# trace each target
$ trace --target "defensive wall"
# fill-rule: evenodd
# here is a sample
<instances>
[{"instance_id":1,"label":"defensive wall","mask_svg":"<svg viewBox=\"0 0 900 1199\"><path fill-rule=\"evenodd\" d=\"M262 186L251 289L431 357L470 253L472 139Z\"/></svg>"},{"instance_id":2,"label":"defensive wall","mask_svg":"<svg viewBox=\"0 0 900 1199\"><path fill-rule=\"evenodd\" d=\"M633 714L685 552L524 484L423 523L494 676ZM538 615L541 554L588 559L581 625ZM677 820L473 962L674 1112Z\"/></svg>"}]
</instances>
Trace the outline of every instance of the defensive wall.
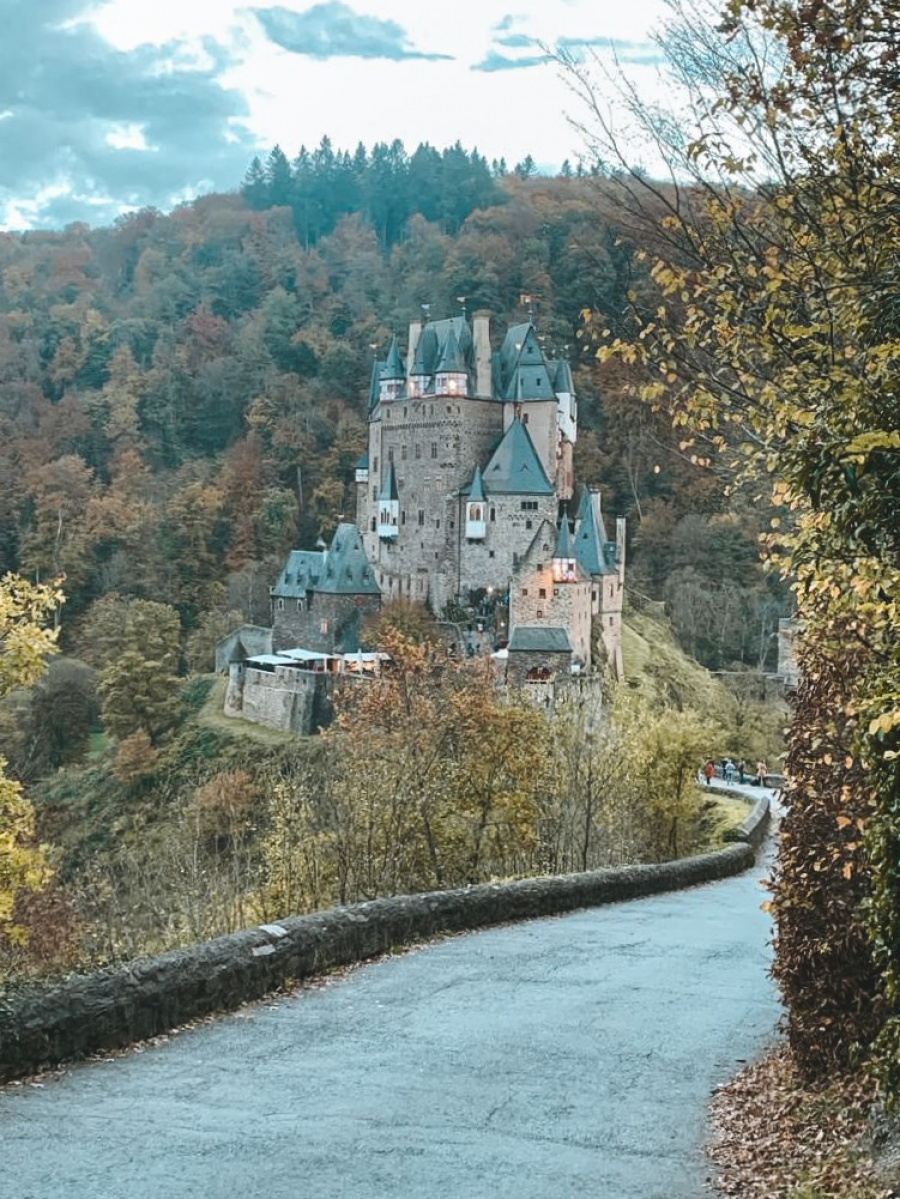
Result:
<instances>
[{"instance_id":1,"label":"defensive wall","mask_svg":"<svg viewBox=\"0 0 900 1199\"><path fill-rule=\"evenodd\" d=\"M51 987L23 989L0 998L0 1083L67 1061L127 1046L206 1015L231 1010L285 986L443 934L555 914L683 888L736 875L751 866L768 829L769 805L765 798L757 803L739 831L740 843L709 854L666 863L603 870L377 900L267 924L92 975L72 977Z\"/></svg>"}]
</instances>

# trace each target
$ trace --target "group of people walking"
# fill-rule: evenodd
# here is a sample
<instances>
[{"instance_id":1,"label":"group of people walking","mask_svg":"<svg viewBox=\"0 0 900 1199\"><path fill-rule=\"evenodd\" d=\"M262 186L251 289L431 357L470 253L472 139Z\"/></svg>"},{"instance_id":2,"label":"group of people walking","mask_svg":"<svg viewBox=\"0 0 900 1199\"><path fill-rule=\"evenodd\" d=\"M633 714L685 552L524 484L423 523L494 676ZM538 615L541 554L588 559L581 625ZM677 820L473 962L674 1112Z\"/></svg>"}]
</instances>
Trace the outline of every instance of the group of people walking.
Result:
<instances>
[{"instance_id":1,"label":"group of people walking","mask_svg":"<svg viewBox=\"0 0 900 1199\"><path fill-rule=\"evenodd\" d=\"M733 784L736 780L741 784L751 780L761 787L767 786L768 770L765 760L757 761L755 774L750 774L746 761L742 758L735 763L731 758L724 758L718 772L727 784ZM717 768L713 758L708 758L700 771L701 781L705 779L706 785L710 786L717 773Z\"/></svg>"}]
</instances>

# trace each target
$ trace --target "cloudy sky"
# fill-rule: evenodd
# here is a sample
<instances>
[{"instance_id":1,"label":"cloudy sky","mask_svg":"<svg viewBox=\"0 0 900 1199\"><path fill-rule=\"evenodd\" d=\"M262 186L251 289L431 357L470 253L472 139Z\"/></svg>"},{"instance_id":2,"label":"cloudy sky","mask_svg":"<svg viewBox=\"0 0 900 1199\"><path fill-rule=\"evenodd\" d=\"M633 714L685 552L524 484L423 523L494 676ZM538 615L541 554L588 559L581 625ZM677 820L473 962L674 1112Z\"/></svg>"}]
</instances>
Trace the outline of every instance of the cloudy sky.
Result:
<instances>
[{"instance_id":1,"label":"cloudy sky","mask_svg":"<svg viewBox=\"0 0 900 1199\"><path fill-rule=\"evenodd\" d=\"M125 209L151 205L164 209L204 191L233 189L253 157L279 143L289 157L327 135L338 149L400 138L410 152L422 140L441 148L456 142L512 164L529 155L550 170L583 149L566 116L584 115L544 50L551 45L612 57L636 81L655 74L657 53L648 35L666 17L665 0L332 0L310 4L307 0L114 0L98 5L86 0L0 0L0 228L59 227L77 219L104 225Z\"/></svg>"}]
</instances>

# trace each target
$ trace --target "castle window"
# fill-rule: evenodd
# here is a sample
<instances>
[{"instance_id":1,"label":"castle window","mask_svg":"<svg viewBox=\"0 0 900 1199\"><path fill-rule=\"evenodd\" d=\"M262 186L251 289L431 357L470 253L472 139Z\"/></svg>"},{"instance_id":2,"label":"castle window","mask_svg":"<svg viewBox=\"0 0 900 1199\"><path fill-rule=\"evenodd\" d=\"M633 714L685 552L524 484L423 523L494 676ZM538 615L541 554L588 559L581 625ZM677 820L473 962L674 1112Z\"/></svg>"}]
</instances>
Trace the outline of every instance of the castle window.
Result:
<instances>
[{"instance_id":1,"label":"castle window","mask_svg":"<svg viewBox=\"0 0 900 1199\"><path fill-rule=\"evenodd\" d=\"M525 526L526 530L531 530L533 526L533 521L530 519L526 519Z\"/></svg>"},{"instance_id":2,"label":"castle window","mask_svg":"<svg viewBox=\"0 0 900 1199\"><path fill-rule=\"evenodd\" d=\"M425 522L425 515L424 510L420 509L418 511L418 523L419 527L423 527Z\"/></svg>"},{"instance_id":3,"label":"castle window","mask_svg":"<svg viewBox=\"0 0 900 1199\"><path fill-rule=\"evenodd\" d=\"M372 497L373 501L377 501L378 495L377 490L377 486L373 486L372 493Z\"/></svg>"},{"instance_id":4,"label":"castle window","mask_svg":"<svg viewBox=\"0 0 900 1199\"><path fill-rule=\"evenodd\" d=\"M406 514L405 510L401 510L401 525L405 525L406 521Z\"/></svg>"},{"instance_id":5,"label":"castle window","mask_svg":"<svg viewBox=\"0 0 900 1199\"><path fill-rule=\"evenodd\" d=\"M529 421L529 417L527 413L525 413L522 417L522 424L524 425L528 425Z\"/></svg>"},{"instance_id":6,"label":"castle window","mask_svg":"<svg viewBox=\"0 0 900 1199\"><path fill-rule=\"evenodd\" d=\"M539 588L539 599L546 599L547 593L545 588Z\"/></svg>"},{"instance_id":7,"label":"castle window","mask_svg":"<svg viewBox=\"0 0 900 1199\"><path fill-rule=\"evenodd\" d=\"M490 521L495 523L496 519L496 509L493 507L491 507L490 512Z\"/></svg>"},{"instance_id":8,"label":"castle window","mask_svg":"<svg viewBox=\"0 0 900 1199\"><path fill-rule=\"evenodd\" d=\"M522 591L522 596L527 598L528 594L528 588L523 588Z\"/></svg>"},{"instance_id":9,"label":"castle window","mask_svg":"<svg viewBox=\"0 0 900 1199\"><path fill-rule=\"evenodd\" d=\"M559 596L559 588L554 588L553 592L554 596Z\"/></svg>"},{"instance_id":10,"label":"castle window","mask_svg":"<svg viewBox=\"0 0 900 1199\"><path fill-rule=\"evenodd\" d=\"M440 529L440 520L438 517L435 522L436 528Z\"/></svg>"},{"instance_id":11,"label":"castle window","mask_svg":"<svg viewBox=\"0 0 900 1199\"><path fill-rule=\"evenodd\" d=\"M417 461L421 458L421 447L419 444L415 444L414 451L414 456Z\"/></svg>"},{"instance_id":12,"label":"castle window","mask_svg":"<svg viewBox=\"0 0 900 1199\"><path fill-rule=\"evenodd\" d=\"M431 459L437 459L438 455L438 444L433 442L431 444Z\"/></svg>"},{"instance_id":13,"label":"castle window","mask_svg":"<svg viewBox=\"0 0 900 1199\"><path fill-rule=\"evenodd\" d=\"M488 555L491 560L495 557L495 551L490 549Z\"/></svg>"},{"instance_id":14,"label":"castle window","mask_svg":"<svg viewBox=\"0 0 900 1199\"><path fill-rule=\"evenodd\" d=\"M542 609L537 609L536 615L538 619L542 619L544 614Z\"/></svg>"},{"instance_id":15,"label":"castle window","mask_svg":"<svg viewBox=\"0 0 900 1199\"><path fill-rule=\"evenodd\" d=\"M543 563L539 563L537 564L537 568L538 572L543 571L544 567Z\"/></svg>"},{"instance_id":16,"label":"castle window","mask_svg":"<svg viewBox=\"0 0 900 1199\"><path fill-rule=\"evenodd\" d=\"M520 507L522 511L538 511L538 502L535 500L522 500Z\"/></svg>"},{"instance_id":17,"label":"castle window","mask_svg":"<svg viewBox=\"0 0 900 1199\"><path fill-rule=\"evenodd\" d=\"M370 531L375 533L376 529L376 518L372 517L370 521Z\"/></svg>"},{"instance_id":18,"label":"castle window","mask_svg":"<svg viewBox=\"0 0 900 1199\"><path fill-rule=\"evenodd\" d=\"M613 624L613 618L611 615L609 618L609 626L612 626Z\"/></svg>"},{"instance_id":19,"label":"castle window","mask_svg":"<svg viewBox=\"0 0 900 1199\"><path fill-rule=\"evenodd\" d=\"M449 522L449 526L451 530L455 529L455 521L452 520Z\"/></svg>"},{"instance_id":20,"label":"castle window","mask_svg":"<svg viewBox=\"0 0 900 1199\"><path fill-rule=\"evenodd\" d=\"M450 380L448 388L451 392L455 392L455 384L453 380ZM447 414L451 415L453 411L452 406L447 405Z\"/></svg>"},{"instance_id":21,"label":"castle window","mask_svg":"<svg viewBox=\"0 0 900 1199\"><path fill-rule=\"evenodd\" d=\"M297 599L296 603L297 611L302 613L303 609L303 599Z\"/></svg>"},{"instance_id":22,"label":"castle window","mask_svg":"<svg viewBox=\"0 0 900 1199\"><path fill-rule=\"evenodd\" d=\"M320 634L325 635L328 633L328 620L324 620L320 622Z\"/></svg>"},{"instance_id":23,"label":"castle window","mask_svg":"<svg viewBox=\"0 0 900 1199\"><path fill-rule=\"evenodd\" d=\"M284 610L284 600L280 598L277 601L277 610L282 611Z\"/></svg>"},{"instance_id":24,"label":"castle window","mask_svg":"<svg viewBox=\"0 0 900 1199\"><path fill-rule=\"evenodd\" d=\"M407 458L407 447L405 444L401 446L401 460L405 461Z\"/></svg>"},{"instance_id":25,"label":"castle window","mask_svg":"<svg viewBox=\"0 0 900 1199\"><path fill-rule=\"evenodd\" d=\"M377 472L378 470L378 459L376 456L373 460L373 472Z\"/></svg>"}]
</instances>

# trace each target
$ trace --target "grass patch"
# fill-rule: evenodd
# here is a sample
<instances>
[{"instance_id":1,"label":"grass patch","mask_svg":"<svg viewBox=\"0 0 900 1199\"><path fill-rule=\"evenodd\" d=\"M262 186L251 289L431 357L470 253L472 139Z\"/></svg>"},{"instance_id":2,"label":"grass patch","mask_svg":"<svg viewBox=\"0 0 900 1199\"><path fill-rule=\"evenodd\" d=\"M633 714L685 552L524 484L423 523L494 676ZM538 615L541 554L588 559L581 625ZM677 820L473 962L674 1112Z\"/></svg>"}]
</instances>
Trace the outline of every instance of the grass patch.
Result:
<instances>
[{"instance_id":1,"label":"grass patch","mask_svg":"<svg viewBox=\"0 0 900 1199\"><path fill-rule=\"evenodd\" d=\"M91 762L96 761L104 756L108 750L111 744L111 739L107 734L101 731L90 732L88 750L86 756L87 760Z\"/></svg>"}]
</instances>

